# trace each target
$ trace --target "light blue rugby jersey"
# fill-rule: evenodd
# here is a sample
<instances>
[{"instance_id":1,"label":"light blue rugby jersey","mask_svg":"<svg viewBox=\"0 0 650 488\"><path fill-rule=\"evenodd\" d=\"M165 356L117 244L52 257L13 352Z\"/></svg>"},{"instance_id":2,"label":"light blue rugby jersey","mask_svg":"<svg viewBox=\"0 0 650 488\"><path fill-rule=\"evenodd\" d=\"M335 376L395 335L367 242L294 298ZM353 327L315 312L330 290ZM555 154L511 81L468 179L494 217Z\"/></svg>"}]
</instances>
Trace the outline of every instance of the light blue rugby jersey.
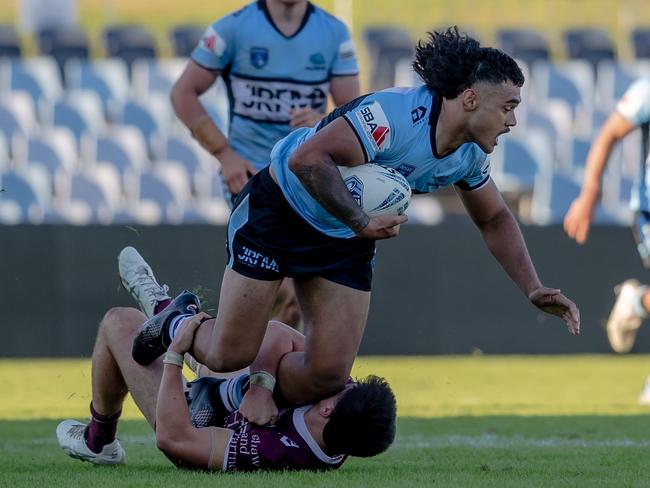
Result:
<instances>
[{"instance_id":1,"label":"light blue rugby jersey","mask_svg":"<svg viewBox=\"0 0 650 488\"><path fill-rule=\"evenodd\" d=\"M650 79L640 79L631 84L617 105L616 110L626 119L637 126L650 122ZM650 154L646 154L646 159L645 164L641 164L640 176L634 183L631 195L630 205L633 210L650 211L650 171L648 171L648 165L650 165Z\"/></svg>"},{"instance_id":2,"label":"light blue rugby jersey","mask_svg":"<svg viewBox=\"0 0 650 488\"><path fill-rule=\"evenodd\" d=\"M293 36L288 37L281 33L273 23L264 0L259 0L221 19L209 26L191 56L196 63L209 70L220 70L228 88L231 112L228 138L231 146L237 153L250 160L260 169L269 164L271 150L276 142L291 132L289 109L311 106L317 112L326 113L330 78L359 74L354 44L345 25L327 12L309 3L302 25Z\"/></svg>"},{"instance_id":3,"label":"light blue rugby jersey","mask_svg":"<svg viewBox=\"0 0 650 488\"><path fill-rule=\"evenodd\" d=\"M307 191L288 167L288 159L295 149L331 121L342 116L354 130L364 150L366 161L395 169L407 179L414 193L426 193L454 184L466 190L478 189L489 181L490 164L488 156L474 143L465 143L445 157L438 157L435 144L435 130L442 100L423 86L416 88L394 88L366 95L336 109L315 128L298 129L276 144L272 152L271 164L279 185L292 208L318 230L330 236L342 238L349 238L355 236L352 230L325 210Z\"/></svg>"}]
</instances>

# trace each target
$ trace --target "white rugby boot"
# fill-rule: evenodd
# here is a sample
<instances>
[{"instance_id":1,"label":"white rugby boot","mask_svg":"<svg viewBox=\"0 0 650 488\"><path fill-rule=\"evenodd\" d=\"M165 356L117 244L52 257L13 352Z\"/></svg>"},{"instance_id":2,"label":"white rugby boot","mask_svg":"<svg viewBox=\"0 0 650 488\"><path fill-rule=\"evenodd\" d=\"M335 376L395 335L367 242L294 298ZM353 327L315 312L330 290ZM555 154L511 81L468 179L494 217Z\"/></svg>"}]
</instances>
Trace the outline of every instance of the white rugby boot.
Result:
<instances>
[{"instance_id":1,"label":"white rugby boot","mask_svg":"<svg viewBox=\"0 0 650 488\"><path fill-rule=\"evenodd\" d=\"M650 375L646 380L643 388L639 395L638 401L639 405L650 406Z\"/></svg>"},{"instance_id":2,"label":"white rugby boot","mask_svg":"<svg viewBox=\"0 0 650 488\"><path fill-rule=\"evenodd\" d=\"M153 317L155 308L158 302L171 299L168 293L169 289L168 285L160 285L156 280L151 268L135 248L129 246L124 248L120 253L118 257L118 266L122 284L127 291L129 291L138 304L143 313L149 318Z\"/></svg>"},{"instance_id":3,"label":"white rugby boot","mask_svg":"<svg viewBox=\"0 0 650 488\"><path fill-rule=\"evenodd\" d=\"M636 280L630 279L617 286L615 290L617 297L616 301L609 316L606 327L609 342L613 350L618 353L628 353L632 348L636 338L637 332L645 317L639 313L639 307L640 293L642 293L641 284Z\"/></svg>"},{"instance_id":4,"label":"white rugby boot","mask_svg":"<svg viewBox=\"0 0 650 488\"><path fill-rule=\"evenodd\" d=\"M100 453L94 453L86 444L84 433L87 425L75 420L64 420L57 426L56 433L57 439L60 446L66 454L73 458L99 465L109 465L126 464L126 459L125 452L117 439L107 445L105 445Z\"/></svg>"}]
</instances>

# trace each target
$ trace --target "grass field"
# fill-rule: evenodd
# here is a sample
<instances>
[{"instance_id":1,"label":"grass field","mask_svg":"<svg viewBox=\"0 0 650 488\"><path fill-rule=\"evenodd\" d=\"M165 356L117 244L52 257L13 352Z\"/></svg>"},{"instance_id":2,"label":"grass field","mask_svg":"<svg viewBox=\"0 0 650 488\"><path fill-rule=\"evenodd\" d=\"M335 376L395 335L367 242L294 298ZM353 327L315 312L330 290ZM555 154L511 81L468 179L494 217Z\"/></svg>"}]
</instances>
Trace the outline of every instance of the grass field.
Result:
<instances>
[{"instance_id":1,"label":"grass field","mask_svg":"<svg viewBox=\"0 0 650 488\"><path fill-rule=\"evenodd\" d=\"M22 487L117 486L269 486L368 486L508 486L649 486L646 468L650 451L647 409L636 404L637 395L650 368L649 356L494 356L406 358L360 358L355 367L355 375L380 374L392 383L398 399L398 435L394 446L384 455L368 460L352 459L336 473L255 474L222 476L178 471L155 449L153 435L132 404L127 405L118 434L127 452L128 466L117 468L96 467L67 458L58 448L53 432L59 419L69 417L86 418L89 399L89 362L85 360L0 360L0 385L4 394L0 403L0 486Z\"/></svg>"}]
</instances>

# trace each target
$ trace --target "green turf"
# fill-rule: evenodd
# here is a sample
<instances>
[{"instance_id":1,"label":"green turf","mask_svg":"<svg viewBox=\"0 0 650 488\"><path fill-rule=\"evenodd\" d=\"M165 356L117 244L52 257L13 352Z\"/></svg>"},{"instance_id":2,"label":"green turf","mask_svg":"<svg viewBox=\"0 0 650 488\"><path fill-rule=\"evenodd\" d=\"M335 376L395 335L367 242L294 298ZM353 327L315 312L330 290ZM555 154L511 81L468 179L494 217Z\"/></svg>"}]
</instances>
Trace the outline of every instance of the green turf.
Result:
<instances>
[{"instance_id":1,"label":"green turf","mask_svg":"<svg viewBox=\"0 0 650 488\"><path fill-rule=\"evenodd\" d=\"M22 487L121 486L253 486L257 487L348 486L386 487L439 486L647 486L647 462L650 450L647 409L636 404L637 395L650 368L650 357L639 355L621 357L613 356L491 356L412 358L360 358L355 366L355 375L374 373L388 377L397 393L399 416L397 441L387 453L369 460L352 459L334 473L285 473L224 476L178 471L154 447L153 435L132 405L128 406L118 433L127 452L128 467L100 468L67 458L57 447L53 432L60 417L86 418L89 398L89 362L85 360L0 360L0 385L5 394L0 402L0 486Z\"/></svg>"}]
</instances>

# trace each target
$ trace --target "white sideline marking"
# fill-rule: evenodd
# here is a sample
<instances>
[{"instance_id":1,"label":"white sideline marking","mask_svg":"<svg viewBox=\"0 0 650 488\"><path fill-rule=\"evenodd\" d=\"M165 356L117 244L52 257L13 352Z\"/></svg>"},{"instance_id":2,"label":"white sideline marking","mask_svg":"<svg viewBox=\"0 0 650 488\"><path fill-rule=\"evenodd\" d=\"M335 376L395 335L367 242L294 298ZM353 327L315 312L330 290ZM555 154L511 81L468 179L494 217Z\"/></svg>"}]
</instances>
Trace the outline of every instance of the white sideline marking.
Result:
<instances>
[{"instance_id":1,"label":"white sideline marking","mask_svg":"<svg viewBox=\"0 0 650 488\"><path fill-rule=\"evenodd\" d=\"M582 439L578 438L572 439L554 437L544 438L527 438L520 436L500 436L492 434L483 434L477 436L457 435L424 437L419 435L397 436L394 445L399 448L410 449L430 448L437 449L452 447L495 448L530 447L544 448L575 447L595 448L602 447L650 447L650 440L614 439Z\"/></svg>"},{"instance_id":2,"label":"white sideline marking","mask_svg":"<svg viewBox=\"0 0 650 488\"><path fill-rule=\"evenodd\" d=\"M624 447L643 448L650 447L650 440L637 440L621 438L617 439L571 439L555 437L541 438L527 438L520 436L502 436L491 434L483 434L478 436L457 435L424 437L420 435L397 436L394 444L394 448L405 449L442 449L450 447L491 448L514 448L518 447L551 448L572 447L593 448L612 447L617 448ZM123 445L155 445L155 435L133 435L117 436ZM57 445L57 438L53 435L23 442L11 442L12 446L0 444L0 453L18 444L45 445Z\"/></svg>"}]
</instances>

